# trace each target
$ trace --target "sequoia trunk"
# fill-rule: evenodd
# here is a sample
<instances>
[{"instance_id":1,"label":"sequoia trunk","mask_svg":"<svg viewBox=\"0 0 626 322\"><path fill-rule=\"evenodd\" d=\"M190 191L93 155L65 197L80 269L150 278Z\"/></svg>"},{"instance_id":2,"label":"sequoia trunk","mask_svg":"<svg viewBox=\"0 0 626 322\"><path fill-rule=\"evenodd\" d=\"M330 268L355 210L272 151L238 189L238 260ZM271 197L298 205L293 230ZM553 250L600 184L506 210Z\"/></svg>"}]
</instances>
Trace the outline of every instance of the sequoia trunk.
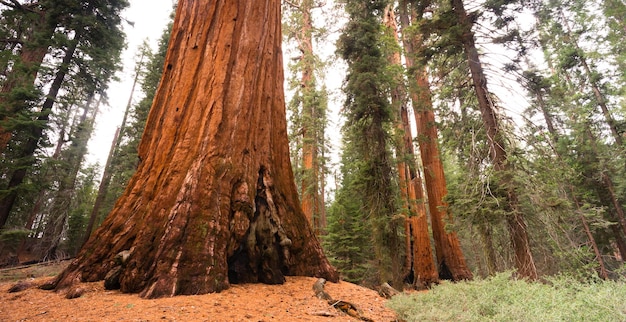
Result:
<instances>
[{"instance_id":1,"label":"sequoia trunk","mask_svg":"<svg viewBox=\"0 0 626 322\"><path fill-rule=\"evenodd\" d=\"M210 1L180 0L178 5L162 78L153 103L139 149L140 165L109 216L83 248L77 258L52 284L59 290L79 281L101 281L114 266L114 255L126 250L129 256L124 265L117 267L121 292L140 292L144 298L217 292L236 282L282 283L285 275L302 275L322 277L332 281L338 281L338 274L329 264L300 207L289 158L283 84L280 19L280 0L214 0Z\"/></svg>"},{"instance_id":2,"label":"sequoia trunk","mask_svg":"<svg viewBox=\"0 0 626 322\"><path fill-rule=\"evenodd\" d=\"M314 4L312 0L305 0L300 3L299 10L302 16L302 21L298 45L302 55L302 67L300 85L303 98L302 107L302 166L303 174L301 184L302 207L317 236L321 235L324 229L323 219L324 206L320 192L320 184L323 180L323 176L320 172L320 164L318 150L320 143L318 124L320 116L316 113L318 103L310 97L315 95L316 87L314 75L315 63L313 48L313 34L312 8Z\"/></svg>"},{"instance_id":3,"label":"sequoia trunk","mask_svg":"<svg viewBox=\"0 0 626 322\"><path fill-rule=\"evenodd\" d=\"M422 186L422 180L416 167L415 154L412 135L408 117L408 111L405 101L406 92L402 80L399 76L391 90L392 104L397 114L396 126L400 134L396 137L397 161L397 167L404 210L407 214L405 226L406 234L406 260L405 265L408 275L412 277L412 282L416 289L428 288L439 281L438 274L433 255L428 228L428 222L424 192ZM395 16L389 5L385 13L384 22L388 30L397 43L399 42ZM389 56L390 65L395 66L401 66L401 57L399 51L395 51Z\"/></svg>"},{"instance_id":4,"label":"sequoia trunk","mask_svg":"<svg viewBox=\"0 0 626 322\"><path fill-rule=\"evenodd\" d=\"M439 277L454 280L473 279L472 274L466 264L456 232L447 230L445 225L453 222L452 214L448 210L448 204L444 201L447 194L447 187L438 145L438 132L433 109L428 78L425 67L416 63L415 58L418 51L422 46L421 36L408 32L410 21L406 1L403 1L401 21L404 29L408 31L403 33L405 46L407 53L406 61L409 71L410 95L413 103L420 154L423 166L430 213L433 237L435 244L439 273ZM420 19L422 12L416 12L416 19ZM419 20L412 23L419 24Z\"/></svg>"}]
</instances>

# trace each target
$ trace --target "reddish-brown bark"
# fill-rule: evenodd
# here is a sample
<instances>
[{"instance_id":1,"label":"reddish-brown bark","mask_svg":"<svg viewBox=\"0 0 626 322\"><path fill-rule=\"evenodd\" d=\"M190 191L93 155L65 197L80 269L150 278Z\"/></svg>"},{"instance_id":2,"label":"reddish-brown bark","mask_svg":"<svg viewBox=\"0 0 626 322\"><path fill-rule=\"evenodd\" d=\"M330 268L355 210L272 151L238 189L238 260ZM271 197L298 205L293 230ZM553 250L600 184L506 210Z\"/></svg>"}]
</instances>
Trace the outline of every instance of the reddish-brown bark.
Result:
<instances>
[{"instance_id":1,"label":"reddish-brown bark","mask_svg":"<svg viewBox=\"0 0 626 322\"><path fill-rule=\"evenodd\" d=\"M400 135L396 139L397 159L397 168L404 211L407 215L405 226L406 240L405 239L406 254L405 269L407 273L413 277L413 283L416 288L425 288L439 281L437 269L434 261L428 229L428 223L421 177L416 169L415 158L411 129L409 124L407 107L405 103L404 98L406 92L403 87L402 79L398 79L396 84L391 90L392 105L397 110L398 118L396 126ZM389 5L385 13L384 22L387 28L397 42L399 41L394 14ZM389 61L392 66L401 66L400 51L395 51L389 56Z\"/></svg>"},{"instance_id":2,"label":"reddish-brown bark","mask_svg":"<svg viewBox=\"0 0 626 322\"><path fill-rule=\"evenodd\" d=\"M473 275L466 264L456 232L448 230L446 225L453 222L452 214L448 210L448 204L444 201L447 194L446 182L438 144L438 132L434 114L428 78L425 67L415 63L415 57L422 44L420 36L405 32L404 37L404 43L407 54L406 61L410 79L409 93L413 103L419 148L423 167L434 242L436 251L438 268L440 277L455 280L472 279ZM403 27L407 29L411 24L406 1L403 0L401 20Z\"/></svg>"},{"instance_id":3,"label":"reddish-brown bark","mask_svg":"<svg viewBox=\"0 0 626 322\"><path fill-rule=\"evenodd\" d=\"M318 147L320 143L315 126L318 123L316 119L321 116L316 115L316 103L310 98L316 92L314 77L314 58L312 34L313 30L313 24L311 12L313 5L313 0L302 0L298 9L302 16L302 23L299 38L299 48L302 54L302 72L300 83L303 99L301 112L303 121L302 128L302 169L304 173L301 182L302 207L317 236L321 234L324 228L324 206L322 197L320 193L320 182L324 179L320 177L320 168L318 151Z\"/></svg>"},{"instance_id":4,"label":"reddish-brown bark","mask_svg":"<svg viewBox=\"0 0 626 322\"><path fill-rule=\"evenodd\" d=\"M109 216L83 248L77 258L53 283L58 290L77 282L101 280L114 267L113 256L128 249L131 255L120 273L119 282L122 292L140 292L144 298L217 292L226 288L233 282L283 283L283 274L316 276L337 282L338 274L329 264L300 207L289 157L283 87L280 18L280 0L258 0L207 1L181 0L178 5L162 78L153 103L139 149L140 165Z\"/></svg>"}]
</instances>

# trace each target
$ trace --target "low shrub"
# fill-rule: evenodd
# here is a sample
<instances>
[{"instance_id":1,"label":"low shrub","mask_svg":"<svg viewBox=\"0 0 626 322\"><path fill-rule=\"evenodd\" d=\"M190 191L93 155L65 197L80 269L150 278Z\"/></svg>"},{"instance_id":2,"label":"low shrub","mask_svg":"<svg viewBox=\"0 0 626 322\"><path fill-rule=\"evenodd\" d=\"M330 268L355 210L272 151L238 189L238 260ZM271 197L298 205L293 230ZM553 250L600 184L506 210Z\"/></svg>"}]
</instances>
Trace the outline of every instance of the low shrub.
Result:
<instances>
[{"instance_id":1,"label":"low shrub","mask_svg":"<svg viewBox=\"0 0 626 322\"><path fill-rule=\"evenodd\" d=\"M400 319L407 321L626 321L626 284L622 281L595 281L581 282L565 276L557 277L544 284L524 281L513 278L510 271L482 280L454 283L443 283L426 292L399 295L388 301L388 306L397 312Z\"/></svg>"}]
</instances>

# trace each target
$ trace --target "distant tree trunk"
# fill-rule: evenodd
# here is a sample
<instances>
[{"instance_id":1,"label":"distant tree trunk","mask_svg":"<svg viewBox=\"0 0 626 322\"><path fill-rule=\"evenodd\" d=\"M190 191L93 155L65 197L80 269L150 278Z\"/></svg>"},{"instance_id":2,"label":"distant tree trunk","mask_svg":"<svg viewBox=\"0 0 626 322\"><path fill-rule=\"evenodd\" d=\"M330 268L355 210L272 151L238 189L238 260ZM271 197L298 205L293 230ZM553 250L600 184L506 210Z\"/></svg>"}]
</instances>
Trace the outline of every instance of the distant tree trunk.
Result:
<instances>
[{"instance_id":1,"label":"distant tree trunk","mask_svg":"<svg viewBox=\"0 0 626 322\"><path fill-rule=\"evenodd\" d=\"M24 37L21 41L22 45L20 49L18 61L15 64L0 88L0 104L3 116L0 128L0 152L4 151L12 136L12 130L4 125L15 117L18 112L25 108L29 104L22 98L19 100L14 100L10 98L12 91L19 88L29 88L34 91L34 83L41 65L46 54L56 27L56 21L48 15L40 7L35 4L27 5L25 4L13 10L22 10L24 17L34 16L31 18L25 18L23 23L31 22L30 26L21 26L27 30L20 35Z\"/></svg>"},{"instance_id":2,"label":"distant tree trunk","mask_svg":"<svg viewBox=\"0 0 626 322\"><path fill-rule=\"evenodd\" d=\"M137 64L133 81L125 110L121 124L116 130L104 168L101 181L99 185L98 191L89 219L84 235L84 239L83 244L87 242L94 228L95 223L103 203L105 201L112 178L112 162L116 157L120 148L123 136L126 129L128 117L132 106L132 102L136 86L139 80L140 73L142 66L145 53L143 51Z\"/></svg>"},{"instance_id":3,"label":"distant tree trunk","mask_svg":"<svg viewBox=\"0 0 626 322\"><path fill-rule=\"evenodd\" d=\"M451 0L451 6L457 18L458 23L462 30L461 38L472 77L473 84L487 135L493 165L498 177L499 183L505 191L507 203L507 213L506 220L515 256L516 267L520 275L533 280L537 278L537 271L531 251L526 222L520 212L518 198L511 173L512 167L508 160L507 153L505 149L506 143L499 123L499 119L487 87L487 83L475 43L472 29L472 23L464 8L463 0Z\"/></svg>"},{"instance_id":4,"label":"distant tree trunk","mask_svg":"<svg viewBox=\"0 0 626 322\"><path fill-rule=\"evenodd\" d=\"M320 122L316 119L322 116L316 114L318 102L313 98L316 92L314 74L315 63L314 58L312 33L313 31L313 24L311 12L313 5L313 0L303 0L300 4L299 11L302 16L302 23L299 38L299 48L302 54L302 67L300 83L303 98L302 107L302 159L303 173L301 185L302 205L303 210L318 237L323 229L321 219L321 213L324 206L320 194L319 182L324 179L321 177L318 151L319 141L317 125Z\"/></svg>"},{"instance_id":5,"label":"distant tree trunk","mask_svg":"<svg viewBox=\"0 0 626 322\"><path fill-rule=\"evenodd\" d=\"M193 1L181 0L178 4L163 75L150 112L139 149L140 165L108 217L83 248L76 260L53 281L58 290L77 282L102 280L112 268L113 259L120 251L129 250L130 256L119 277L121 292L137 292L146 298L216 292L228 288L230 283L244 282L283 283L285 275L304 275L322 277L332 281L338 281L338 274L329 264L300 207L289 157L284 97L280 23L280 0Z\"/></svg>"},{"instance_id":6,"label":"distant tree trunk","mask_svg":"<svg viewBox=\"0 0 626 322\"><path fill-rule=\"evenodd\" d=\"M116 140L114 142L114 147L113 151L115 155L119 150L121 145L122 139L125 134L127 126L128 117L132 107L132 103L135 91L136 86L139 81L140 76L144 58L145 54L143 51L142 53L136 67L135 74L128 99L123 116L122 121L119 127L119 135L116 136Z\"/></svg>"},{"instance_id":7,"label":"distant tree trunk","mask_svg":"<svg viewBox=\"0 0 626 322\"><path fill-rule=\"evenodd\" d=\"M612 230L615 240L617 249L619 252L621 257L621 261L624 261L626 258L626 243L623 238L621 232L620 225L618 224L612 224L611 223L610 228Z\"/></svg>"},{"instance_id":8,"label":"distant tree trunk","mask_svg":"<svg viewBox=\"0 0 626 322\"><path fill-rule=\"evenodd\" d=\"M87 145L93 129L93 126L101 100L100 99L92 109L94 94L92 93L86 102L83 113L74 125L72 131L70 132L71 144L63 153L63 158L61 159L63 172L58 183L58 187L51 202L47 223L40 242L43 250L42 256L42 260L53 260L58 258L57 250L62 240L63 234L66 230L72 203L74 198L76 182L82 163L87 152Z\"/></svg>"},{"instance_id":9,"label":"distant tree trunk","mask_svg":"<svg viewBox=\"0 0 626 322\"><path fill-rule=\"evenodd\" d=\"M94 228L97 217L106 196L111 180L111 162L114 156L115 150L118 140L120 132L120 127L118 127L113 138L110 149L103 172L94 204L92 210L90 214L89 219L84 235L83 245L87 242Z\"/></svg>"},{"instance_id":10,"label":"distant tree trunk","mask_svg":"<svg viewBox=\"0 0 626 322\"><path fill-rule=\"evenodd\" d=\"M432 229L438 264L439 277L456 281L473 278L471 271L467 267L456 232L447 229L446 224L453 224L452 214L448 210L448 205L445 199L447 195L447 187L438 145L438 131L435 119L430 91L430 86L425 66L416 64L415 58L422 45L421 35L408 33L410 22L406 1L403 1L401 20L404 31L404 44L407 54L406 61L409 72L409 91L413 104L416 123L418 141L424 172ZM416 12L417 19L421 19L422 13Z\"/></svg>"},{"instance_id":11,"label":"distant tree trunk","mask_svg":"<svg viewBox=\"0 0 626 322\"><path fill-rule=\"evenodd\" d=\"M412 277L414 286L419 289L427 288L439 281L437 269L434 260L430 239L424 193L422 186L422 181L416 168L412 132L409 124L408 111L405 102L406 91L401 76L391 90L392 105L397 111L397 119L396 124L399 134L396 139L397 159L397 167L404 210L407 216L405 225L406 243L406 261L405 268ZM396 21L391 6L387 6L384 22L388 30L397 43L399 42ZM401 57L399 51L394 51L389 58L391 66L401 66Z\"/></svg>"},{"instance_id":12,"label":"distant tree trunk","mask_svg":"<svg viewBox=\"0 0 626 322\"><path fill-rule=\"evenodd\" d=\"M78 38L75 38L66 50L65 55L51 85L46 98L42 106L39 117L36 119L41 123L33 126L29 138L24 145L20 147L21 150L19 159L26 160L27 164L23 164L12 173L6 190L10 191L0 200L0 229L4 226L18 196L18 192L16 189L25 179L28 169L32 162L30 158L35 152L39 144L39 140L41 139L45 128L50 117L51 112L64 79L69 69L69 65L72 59L78 44ZM77 33L76 37L80 37Z\"/></svg>"},{"instance_id":13,"label":"distant tree trunk","mask_svg":"<svg viewBox=\"0 0 626 322\"><path fill-rule=\"evenodd\" d=\"M496 257L495 249L493 245L493 240L492 235L493 231L492 227L484 223L480 223L478 226L481 243L483 246L483 251L487 267L488 274L491 276L495 275L498 271L498 267Z\"/></svg>"}]
</instances>

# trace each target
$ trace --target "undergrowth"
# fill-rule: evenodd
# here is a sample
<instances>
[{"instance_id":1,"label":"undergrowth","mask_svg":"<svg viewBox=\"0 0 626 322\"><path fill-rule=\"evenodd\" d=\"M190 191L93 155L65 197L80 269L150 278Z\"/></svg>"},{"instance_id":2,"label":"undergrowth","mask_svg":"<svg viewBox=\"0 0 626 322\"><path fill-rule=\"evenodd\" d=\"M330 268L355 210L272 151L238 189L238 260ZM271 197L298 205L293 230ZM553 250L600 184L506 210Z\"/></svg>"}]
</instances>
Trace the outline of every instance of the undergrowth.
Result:
<instances>
[{"instance_id":1,"label":"undergrowth","mask_svg":"<svg viewBox=\"0 0 626 322\"><path fill-rule=\"evenodd\" d=\"M388 306L397 312L399 318L408 322L413 321L612 321L626 321L626 283L622 281L598 281L580 282L575 279L561 276L552 279L546 284L528 282L512 278L512 274L508 271L487 279L465 282L440 284L427 292L397 295L388 302Z\"/></svg>"}]
</instances>

